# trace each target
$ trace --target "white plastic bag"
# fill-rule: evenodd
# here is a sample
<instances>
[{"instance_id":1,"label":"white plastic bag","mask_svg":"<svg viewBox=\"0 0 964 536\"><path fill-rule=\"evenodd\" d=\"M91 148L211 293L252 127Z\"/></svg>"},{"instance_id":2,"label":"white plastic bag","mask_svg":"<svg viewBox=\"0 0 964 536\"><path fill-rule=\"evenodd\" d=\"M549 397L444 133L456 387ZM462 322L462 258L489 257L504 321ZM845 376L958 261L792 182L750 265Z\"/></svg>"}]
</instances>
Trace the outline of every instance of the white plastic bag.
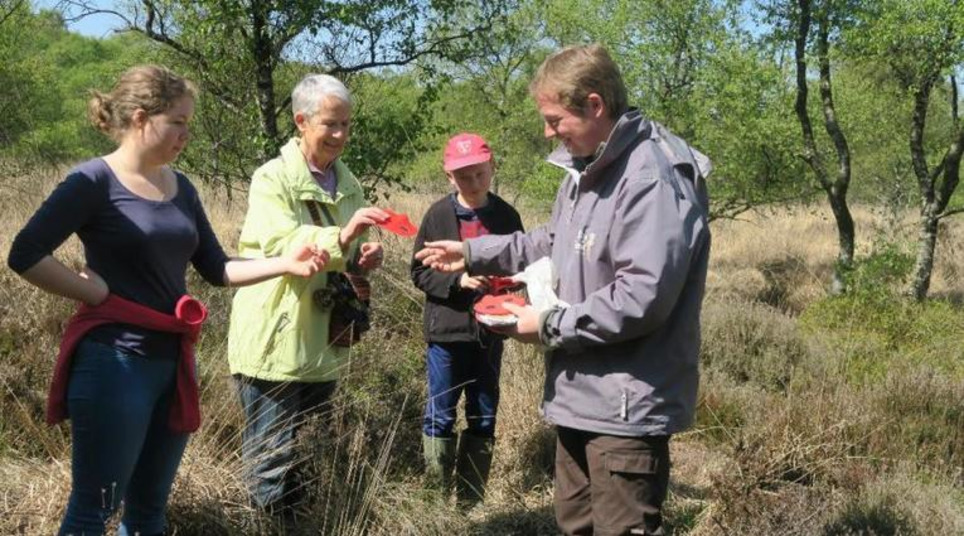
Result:
<instances>
[{"instance_id":1,"label":"white plastic bag","mask_svg":"<svg viewBox=\"0 0 964 536\"><path fill-rule=\"evenodd\" d=\"M530 303L539 313L556 306L568 307L568 304L560 300L554 291L555 269L549 257L543 257L525 268L522 272L511 277L515 281L525 283Z\"/></svg>"}]
</instances>

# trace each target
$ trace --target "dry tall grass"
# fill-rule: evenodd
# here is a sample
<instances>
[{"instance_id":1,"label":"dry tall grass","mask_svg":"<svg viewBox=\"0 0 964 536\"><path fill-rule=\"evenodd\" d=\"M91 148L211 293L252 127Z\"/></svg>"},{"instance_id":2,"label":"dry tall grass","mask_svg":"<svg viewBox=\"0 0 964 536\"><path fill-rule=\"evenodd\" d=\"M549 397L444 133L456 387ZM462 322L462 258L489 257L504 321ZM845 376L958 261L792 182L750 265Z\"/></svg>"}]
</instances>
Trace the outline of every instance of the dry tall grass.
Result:
<instances>
[{"instance_id":1,"label":"dry tall grass","mask_svg":"<svg viewBox=\"0 0 964 536\"><path fill-rule=\"evenodd\" d=\"M835 250L832 222L823 208L753 213L743 221L714 223L714 249L704 317L704 374L697 427L673 441L674 473L666 517L677 534L964 534L964 380L964 354L924 343L929 337L946 342L964 334L956 305L940 310L939 321L907 327L920 333L911 345L873 331L874 325L826 324L812 304L823 303ZM543 361L532 348L509 344L504 361L496 457L486 504L466 514L421 485L419 435L425 393L420 297L407 278L411 242L387 235L387 263L375 279L376 327L353 353L331 413L309 424L302 437L310 468L307 488L310 500L298 532L308 534L556 534L551 509L553 432L539 417ZM43 400L59 335L72 306L30 287L6 269L0 279L0 534L48 534L56 531L69 488L69 439L65 428L42 425ZM170 519L174 534L271 534L281 530L248 506L240 477L240 410L224 357L230 292L205 286L193 276L189 286L209 305L213 315L200 344L204 425L190 443L172 495ZM0 187L1 251L8 251L13 236L56 183L56 175L13 177ZM962 296L960 236L964 228L952 221L945 229L932 288L940 296ZM227 250L234 247L246 206L244 199L201 187L210 219ZM867 209L857 209L859 255L871 253L876 237L913 235L913 216L895 220ZM418 219L445 184L418 194L393 193L390 205ZM57 255L74 266L80 265L80 249L73 240ZM526 206L527 227L545 220L544 209Z\"/></svg>"}]
</instances>

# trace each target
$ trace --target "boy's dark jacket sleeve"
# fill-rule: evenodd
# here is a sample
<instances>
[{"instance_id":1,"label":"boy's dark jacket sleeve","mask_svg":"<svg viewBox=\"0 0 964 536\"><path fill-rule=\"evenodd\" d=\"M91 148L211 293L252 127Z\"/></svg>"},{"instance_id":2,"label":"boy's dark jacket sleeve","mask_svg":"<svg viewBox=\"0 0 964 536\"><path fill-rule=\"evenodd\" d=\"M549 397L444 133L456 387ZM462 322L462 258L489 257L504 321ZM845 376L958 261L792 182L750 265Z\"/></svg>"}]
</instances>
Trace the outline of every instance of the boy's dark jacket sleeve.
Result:
<instances>
[{"instance_id":1,"label":"boy's dark jacket sleeve","mask_svg":"<svg viewBox=\"0 0 964 536\"><path fill-rule=\"evenodd\" d=\"M459 291L458 283L462 273L443 273L424 266L421 262L415 259L413 254L411 265L411 275L413 283L429 297L444 300L449 299L453 293ZM450 239L458 240L457 231L454 239L439 232L438 224L440 210L439 203L435 203L424 216L415 241L414 252L418 252L424 247L424 243L437 240ZM448 202L444 197L442 201Z\"/></svg>"}]
</instances>

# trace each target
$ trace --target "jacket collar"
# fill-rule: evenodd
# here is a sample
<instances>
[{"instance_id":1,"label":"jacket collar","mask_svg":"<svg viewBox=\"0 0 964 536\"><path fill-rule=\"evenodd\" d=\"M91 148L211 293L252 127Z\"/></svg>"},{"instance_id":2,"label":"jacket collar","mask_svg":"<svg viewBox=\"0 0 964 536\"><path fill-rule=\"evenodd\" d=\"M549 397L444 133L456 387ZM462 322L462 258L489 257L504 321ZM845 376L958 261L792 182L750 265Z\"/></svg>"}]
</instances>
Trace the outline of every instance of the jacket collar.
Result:
<instances>
[{"instance_id":1,"label":"jacket collar","mask_svg":"<svg viewBox=\"0 0 964 536\"><path fill-rule=\"evenodd\" d=\"M644 118L638 109L632 108L617 120L606 141L600 146L601 150L597 152L596 158L581 171L577 170L577 164L574 158L561 143L546 159L549 163L565 169L578 185L584 177L588 181L594 181L606 167L618 159L631 146L639 142L650 138L653 130L651 121Z\"/></svg>"},{"instance_id":2,"label":"jacket collar","mask_svg":"<svg viewBox=\"0 0 964 536\"><path fill-rule=\"evenodd\" d=\"M290 184L291 190L299 200L313 199L321 202L336 203L344 197L353 196L361 196L363 193L357 180L340 158L336 159L332 165L337 178L337 187L335 199L333 199L319 186L310 172L307 162L300 148L300 138L293 138L281 148L280 154L285 174Z\"/></svg>"}]
</instances>

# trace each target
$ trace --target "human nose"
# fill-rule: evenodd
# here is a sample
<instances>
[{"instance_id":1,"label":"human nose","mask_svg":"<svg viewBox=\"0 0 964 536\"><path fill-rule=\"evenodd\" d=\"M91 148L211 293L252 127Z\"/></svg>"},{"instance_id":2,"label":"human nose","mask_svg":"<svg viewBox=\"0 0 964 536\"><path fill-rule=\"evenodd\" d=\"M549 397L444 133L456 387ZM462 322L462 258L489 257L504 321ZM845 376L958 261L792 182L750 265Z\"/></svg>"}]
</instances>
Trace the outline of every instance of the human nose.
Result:
<instances>
[{"instance_id":1,"label":"human nose","mask_svg":"<svg viewBox=\"0 0 964 536\"><path fill-rule=\"evenodd\" d=\"M556 131L549 122L544 122L544 137L548 139L555 137L557 133Z\"/></svg>"}]
</instances>

